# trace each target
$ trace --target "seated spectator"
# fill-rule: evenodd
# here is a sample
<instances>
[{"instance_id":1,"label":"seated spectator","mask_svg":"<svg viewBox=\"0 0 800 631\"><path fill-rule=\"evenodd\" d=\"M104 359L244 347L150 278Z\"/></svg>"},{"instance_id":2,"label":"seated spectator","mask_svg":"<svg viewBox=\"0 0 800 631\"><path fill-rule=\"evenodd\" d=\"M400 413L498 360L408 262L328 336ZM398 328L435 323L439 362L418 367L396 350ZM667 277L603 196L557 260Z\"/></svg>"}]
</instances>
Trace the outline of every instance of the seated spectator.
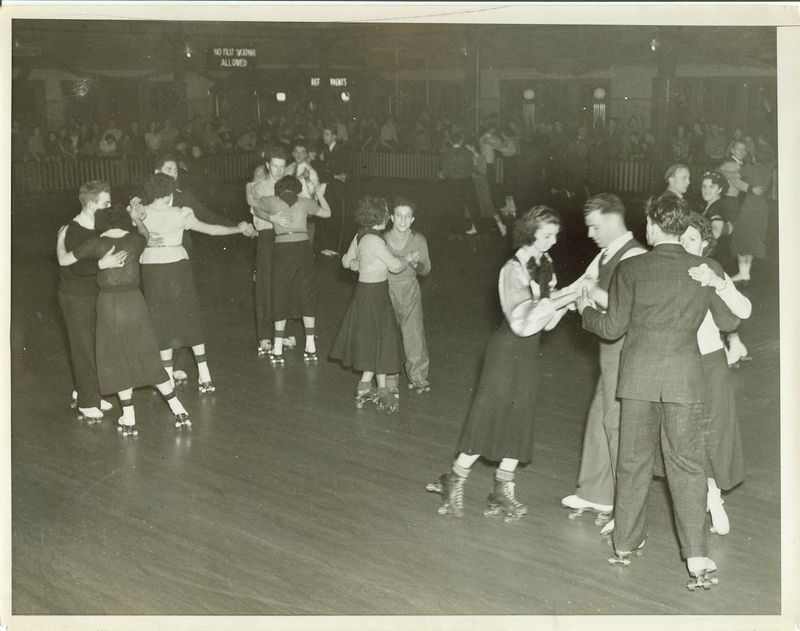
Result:
<instances>
[{"instance_id":1,"label":"seated spectator","mask_svg":"<svg viewBox=\"0 0 800 631\"><path fill-rule=\"evenodd\" d=\"M154 121L150 123L149 130L145 133L144 138L146 147L149 153L155 155L160 153L161 149L161 136L159 127L157 123Z\"/></svg>"},{"instance_id":2,"label":"seated spectator","mask_svg":"<svg viewBox=\"0 0 800 631\"><path fill-rule=\"evenodd\" d=\"M109 158L116 157L118 148L116 138L114 134L108 132L100 141L98 145L98 152L100 157L105 157Z\"/></svg>"}]
</instances>

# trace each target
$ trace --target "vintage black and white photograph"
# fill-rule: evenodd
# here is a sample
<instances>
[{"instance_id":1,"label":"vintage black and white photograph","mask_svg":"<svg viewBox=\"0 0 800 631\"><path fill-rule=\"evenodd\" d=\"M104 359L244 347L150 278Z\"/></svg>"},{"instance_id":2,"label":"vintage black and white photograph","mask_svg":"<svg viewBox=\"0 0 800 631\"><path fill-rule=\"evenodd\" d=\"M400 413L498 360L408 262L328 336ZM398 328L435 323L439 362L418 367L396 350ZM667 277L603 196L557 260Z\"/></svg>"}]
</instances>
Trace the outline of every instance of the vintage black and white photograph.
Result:
<instances>
[{"instance_id":1,"label":"vintage black and white photograph","mask_svg":"<svg viewBox=\"0 0 800 631\"><path fill-rule=\"evenodd\" d=\"M264 3L259 8L99 6L6 14L4 47L10 62L9 221L10 295L10 603L3 603L8 628L60 628L92 615L92 628L114 628L109 617L254 616L318 629L357 616L425 617L424 629L464 615L462 628L480 628L499 615L509 626L533 616L600 616L705 616L727 629L751 616L751 628L787 628L796 560L781 524L793 507L782 504L785 379L780 244L786 245L784 181L796 176L782 163L798 143L781 121L798 115L780 95L798 79L780 71L791 22L765 11L761 19L715 20L710 9L691 19L644 13L603 13L593 22L576 6L558 20L534 7L472 6L456 17L433 5L290 7Z\"/></svg>"}]
</instances>

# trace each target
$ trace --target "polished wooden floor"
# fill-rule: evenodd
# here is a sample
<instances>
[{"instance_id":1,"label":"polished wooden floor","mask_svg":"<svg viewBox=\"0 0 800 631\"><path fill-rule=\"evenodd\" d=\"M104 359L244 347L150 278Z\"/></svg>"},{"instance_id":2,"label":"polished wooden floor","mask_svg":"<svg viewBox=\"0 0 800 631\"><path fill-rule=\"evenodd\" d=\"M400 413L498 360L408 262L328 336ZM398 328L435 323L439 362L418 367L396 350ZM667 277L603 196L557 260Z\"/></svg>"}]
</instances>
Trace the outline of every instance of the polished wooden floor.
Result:
<instances>
[{"instance_id":1,"label":"polished wooden floor","mask_svg":"<svg viewBox=\"0 0 800 631\"><path fill-rule=\"evenodd\" d=\"M195 237L194 263L207 335L207 351L217 391L206 396L189 387L178 393L194 420L191 433L175 433L167 406L153 390L135 392L140 437L123 440L115 429L116 408L100 426L83 426L68 407L72 381L55 293L57 274L52 250L56 227L75 212L73 201L14 206L12 239L12 358L13 614L225 614L229 615L384 614L779 614L781 583L777 272L774 262L762 265L753 294L755 313L742 332L755 360L735 373L748 470L746 482L725 497L733 529L727 537L710 535L710 553L720 566L720 586L705 594L687 592L664 481L652 481L651 530L645 554L626 570L606 563L611 549L588 516L570 522L558 499L574 491L584 419L597 373L595 342L571 315L543 343L545 373L536 418L536 459L518 474L517 495L531 507L529 516L511 525L481 515L493 468L477 464L466 490L467 515L461 521L437 515L438 497L425 492L424 485L446 469L475 384L485 342L498 320L495 276L507 252L501 238L449 242L437 231L435 194L420 208L418 226L430 235L434 272L424 285L425 314L432 359L431 394L403 394L400 414L388 418L371 407L356 411L351 400L356 376L328 360L306 367L298 349L288 353L285 366L277 369L255 355L251 276L254 244L237 237ZM317 260L320 350L327 352L352 291L353 278L330 259ZM566 282L592 254L574 215L555 253Z\"/></svg>"}]
</instances>

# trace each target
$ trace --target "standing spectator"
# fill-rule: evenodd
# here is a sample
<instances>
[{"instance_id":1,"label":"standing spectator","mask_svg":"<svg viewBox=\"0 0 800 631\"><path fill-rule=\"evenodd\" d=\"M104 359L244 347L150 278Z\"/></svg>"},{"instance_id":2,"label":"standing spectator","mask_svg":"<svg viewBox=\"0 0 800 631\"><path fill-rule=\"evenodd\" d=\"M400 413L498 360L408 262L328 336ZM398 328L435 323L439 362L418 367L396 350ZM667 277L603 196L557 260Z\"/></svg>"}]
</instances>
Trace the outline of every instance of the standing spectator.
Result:
<instances>
[{"instance_id":1,"label":"standing spectator","mask_svg":"<svg viewBox=\"0 0 800 631\"><path fill-rule=\"evenodd\" d=\"M709 132L705 137L705 143L704 152L710 161L716 163L723 159L727 150L727 140L724 135L724 131L717 123L711 123Z\"/></svg>"},{"instance_id":2,"label":"standing spectator","mask_svg":"<svg viewBox=\"0 0 800 631\"><path fill-rule=\"evenodd\" d=\"M339 142L333 125L328 125L323 128L323 147L321 157L319 175L322 182L326 184L326 197L331 210L331 218L326 222L321 224L317 241L323 255L328 256L336 256L342 249L343 233L345 222L347 183L349 169L345 146Z\"/></svg>"},{"instance_id":3,"label":"standing spectator","mask_svg":"<svg viewBox=\"0 0 800 631\"><path fill-rule=\"evenodd\" d=\"M688 160L690 148L690 141L688 136L685 132L685 128L681 125L678 125L674 134L671 140L671 158L672 162L685 162Z\"/></svg>"},{"instance_id":4,"label":"standing spectator","mask_svg":"<svg viewBox=\"0 0 800 631\"><path fill-rule=\"evenodd\" d=\"M690 138L689 155L689 162L692 164L702 164L706 162L705 148L706 136L705 138L701 124L697 122L693 123L692 133Z\"/></svg>"},{"instance_id":5,"label":"standing spectator","mask_svg":"<svg viewBox=\"0 0 800 631\"><path fill-rule=\"evenodd\" d=\"M503 158L503 180L502 184L505 202L499 211L514 215L517 209L515 198L517 187L518 167L519 141L519 134L514 123L507 123L501 131L502 144L498 149ZM505 230L501 230L501 234L505 235Z\"/></svg>"},{"instance_id":6,"label":"standing spectator","mask_svg":"<svg viewBox=\"0 0 800 631\"><path fill-rule=\"evenodd\" d=\"M40 129L38 126L34 126L31 134L28 140L28 156L37 162L43 161L46 159L45 148L45 141Z\"/></svg>"},{"instance_id":7,"label":"standing spectator","mask_svg":"<svg viewBox=\"0 0 800 631\"><path fill-rule=\"evenodd\" d=\"M769 216L765 192L769 189L771 169L767 166L754 159L752 163L741 167L741 176L750 184L746 193L737 218L734 222L734 228L731 243L732 252L737 256L738 272L731 278L735 282L749 284L751 277L751 269L754 259L766 259L766 244ZM766 156L757 156L762 159Z\"/></svg>"}]
</instances>

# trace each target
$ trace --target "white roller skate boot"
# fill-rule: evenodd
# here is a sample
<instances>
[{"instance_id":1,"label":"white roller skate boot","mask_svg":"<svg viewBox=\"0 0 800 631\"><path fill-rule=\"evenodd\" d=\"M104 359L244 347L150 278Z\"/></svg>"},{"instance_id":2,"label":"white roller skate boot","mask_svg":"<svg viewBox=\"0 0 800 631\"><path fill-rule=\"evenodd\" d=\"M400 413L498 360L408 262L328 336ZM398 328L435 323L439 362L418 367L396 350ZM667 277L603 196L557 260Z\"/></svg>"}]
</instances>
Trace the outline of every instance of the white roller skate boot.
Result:
<instances>
[{"instance_id":1,"label":"white roller skate boot","mask_svg":"<svg viewBox=\"0 0 800 631\"><path fill-rule=\"evenodd\" d=\"M592 512L596 514L595 525L601 526L608 523L611 519L611 515L613 510L613 506L588 501L576 495L565 496L561 501L561 505L566 508L572 509L568 516L571 521L581 516L586 512Z\"/></svg>"},{"instance_id":2,"label":"white roller skate boot","mask_svg":"<svg viewBox=\"0 0 800 631\"><path fill-rule=\"evenodd\" d=\"M86 408L78 408L78 419L84 421L88 424L92 425L101 422L103 418L103 413L98 407Z\"/></svg>"},{"instance_id":3,"label":"white roller skate boot","mask_svg":"<svg viewBox=\"0 0 800 631\"><path fill-rule=\"evenodd\" d=\"M691 557L687 559L687 566L689 573L694 578L687 583L687 587L689 591L694 591L699 588L704 591L708 591L719 582L716 576L711 577L711 574L717 571L717 566L709 557Z\"/></svg>"},{"instance_id":4,"label":"white roller skate boot","mask_svg":"<svg viewBox=\"0 0 800 631\"><path fill-rule=\"evenodd\" d=\"M122 407L122 415L118 420L117 430L120 432L123 437L136 436L138 435L138 431L135 427L135 417L134 410L132 406L127 405Z\"/></svg>"}]
</instances>

